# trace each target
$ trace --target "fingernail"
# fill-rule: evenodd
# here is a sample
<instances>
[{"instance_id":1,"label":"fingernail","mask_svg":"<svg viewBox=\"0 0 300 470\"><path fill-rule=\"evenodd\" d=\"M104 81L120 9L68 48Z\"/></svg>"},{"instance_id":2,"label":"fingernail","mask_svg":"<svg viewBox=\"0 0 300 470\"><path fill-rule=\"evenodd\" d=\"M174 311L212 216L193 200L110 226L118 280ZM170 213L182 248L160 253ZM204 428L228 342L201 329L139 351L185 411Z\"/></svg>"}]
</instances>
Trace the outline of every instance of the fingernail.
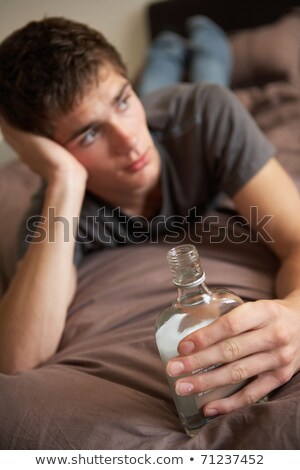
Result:
<instances>
[{"instance_id":1,"label":"fingernail","mask_svg":"<svg viewBox=\"0 0 300 470\"><path fill-rule=\"evenodd\" d=\"M205 410L204 415L207 417L213 417L218 415L219 414L218 410L210 408L210 409Z\"/></svg>"},{"instance_id":2,"label":"fingernail","mask_svg":"<svg viewBox=\"0 0 300 470\"><path fill-rule=\"evenodd\" d=\"M195 350L195 346L193 342L191 341L184 341L180 346L180 350L181 354L187 355L190 354Z\"/></svg>"},{"instance_id":3,"label":"fingernail","mask_svg":"<svg viewBox=\"0 0 300 470\"><path fill-rule=\"evenodd\" d=\"M170 376L174 376L179 375L182 371L183 373L184 367L183 363L178 361L174 361L169 364L167 368L167 371Z\"/></svg>"},{"instance_id":4,"label":"fingernail","mask_svg":"<svg viewBox=\"0 0 300 470\"><path fill-rule=\"evenodd\" d=\"M193 390L193 384L186 382L182 382L178 384L177 384L175 388L176 393L179 395L185 395L189 393Z\"/></svg>"}]
</instances>

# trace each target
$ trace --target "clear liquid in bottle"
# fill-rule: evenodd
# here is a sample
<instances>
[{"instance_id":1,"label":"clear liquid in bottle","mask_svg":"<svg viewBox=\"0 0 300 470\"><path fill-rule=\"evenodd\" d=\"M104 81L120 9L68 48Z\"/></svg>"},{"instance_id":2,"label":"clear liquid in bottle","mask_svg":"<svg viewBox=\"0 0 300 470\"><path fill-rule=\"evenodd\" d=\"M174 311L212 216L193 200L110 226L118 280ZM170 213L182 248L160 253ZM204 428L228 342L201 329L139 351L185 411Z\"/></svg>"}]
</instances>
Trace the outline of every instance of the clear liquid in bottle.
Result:
<instances>
[{"instance_id":1,"label":"clear liquid in bottle","mask_svg":"<svg viewBox=\"0 0 300 470\"><path fill-rule=\"evenodd\" d=\"M226 288L208 289L204 282L205 274L200 265L199 253L193 245L181 245L172 249L168 253L168 260L173 277L173 281L178 289L177 299L168 307L162 311L156 323L156 343L163 363L165 367L170 359L178 356L177 348L180 341L189 334L209 324L239 305L243 303L242 299ZM205 392L187 396L180 396L175 393L174 383L185 375L174 378L167 375L169 386L182 424L186 432L191 436L195 434L199 428L213 418L206 418L202 411L204 405L209 402L229 396L244 386L246 381L215 388ZM219 366L222 364L216 364L204 369L193 372L199 374Z\"/></svg>"}]
</instances>

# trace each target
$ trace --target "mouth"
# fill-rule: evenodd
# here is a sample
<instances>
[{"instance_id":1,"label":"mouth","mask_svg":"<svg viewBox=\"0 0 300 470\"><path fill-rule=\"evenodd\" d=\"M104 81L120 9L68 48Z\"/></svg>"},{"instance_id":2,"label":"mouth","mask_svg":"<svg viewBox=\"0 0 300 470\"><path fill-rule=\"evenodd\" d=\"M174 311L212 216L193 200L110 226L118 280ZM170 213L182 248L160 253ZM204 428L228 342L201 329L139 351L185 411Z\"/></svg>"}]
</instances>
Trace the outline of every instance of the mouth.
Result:
<instances>
[{"instance_id":1,"label":"mouth","mask_svg":"<svg viewBox=\"0 0 300 470\"><path fill-rule=\"evenodd\" d=\"M127 171L134 173L135 172L139 171L147 165L149 161L149 148L145 153L141 155L138 159L127 167Z\"/></svg>"}]
</instances>

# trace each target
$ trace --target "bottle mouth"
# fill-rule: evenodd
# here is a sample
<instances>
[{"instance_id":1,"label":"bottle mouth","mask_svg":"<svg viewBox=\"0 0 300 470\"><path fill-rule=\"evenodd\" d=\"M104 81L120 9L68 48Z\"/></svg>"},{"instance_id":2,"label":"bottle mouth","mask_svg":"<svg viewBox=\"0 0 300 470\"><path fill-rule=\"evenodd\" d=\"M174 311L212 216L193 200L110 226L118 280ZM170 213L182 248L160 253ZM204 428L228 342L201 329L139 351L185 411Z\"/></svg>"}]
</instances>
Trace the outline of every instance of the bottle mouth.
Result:
<instances>
[{"instance_id":1,"label":"bottle mouth","mask_svg":"<svg viewBox=\"0 0 300 470\"><path fill-rule=\"evenodd\" d=\"M199 254L195 246L190 244L186 244L177 246L169 250L167 254L167 258L173 278L174 284L178 287L190 287L195 286L205 281L205 274L202 269L200 263L200 259Z\"/></svg>"}]
</instances>

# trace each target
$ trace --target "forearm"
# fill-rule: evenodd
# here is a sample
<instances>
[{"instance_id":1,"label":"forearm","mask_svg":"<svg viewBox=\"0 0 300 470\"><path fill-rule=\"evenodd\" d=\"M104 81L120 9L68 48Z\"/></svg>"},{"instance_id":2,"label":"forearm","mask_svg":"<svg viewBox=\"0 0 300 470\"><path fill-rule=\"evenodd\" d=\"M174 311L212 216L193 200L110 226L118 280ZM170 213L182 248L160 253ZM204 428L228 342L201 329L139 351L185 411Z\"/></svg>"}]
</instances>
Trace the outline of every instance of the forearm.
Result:
<instances>
[{"instance_id":1,"label":"forearm","mask_svg":"<svg viewBox=\"0 0 300 470\"><path fill-rule=\"evenodd\" d=\"M33 368L53 354L57 348L63 331L68 307L74 295L76 283L76 275L73 263L74 247L75 242L73 232L74 217L79 216L86 182L70 178L65 179L53 182L48 185L45 196L45 202L42 217L42 233L47 235L46 240L31 244L7 292L0 303L0 371L6 373L13 373L20 370ZM64 223L58 221L49 227L49 213L48 208L55 208L55 217L64 217ZM69 240L65 242L65 223L69 227ZM50 230L53 242L48 241Z\"/></svg>"},{"instance_id":2,"label":"forearm","mask_svg":"<svg viewBox=\"0 0 300 470\"><path fill-rule=\"evenodd\" d=\"M284 259L282 261L281 267L278 272L276 280L276 293L279 298L287 298L285 297L293 298L296 302L298 298L300 306L300 247L290 250L290 254Z\"/></svg>"}]
</instances>

